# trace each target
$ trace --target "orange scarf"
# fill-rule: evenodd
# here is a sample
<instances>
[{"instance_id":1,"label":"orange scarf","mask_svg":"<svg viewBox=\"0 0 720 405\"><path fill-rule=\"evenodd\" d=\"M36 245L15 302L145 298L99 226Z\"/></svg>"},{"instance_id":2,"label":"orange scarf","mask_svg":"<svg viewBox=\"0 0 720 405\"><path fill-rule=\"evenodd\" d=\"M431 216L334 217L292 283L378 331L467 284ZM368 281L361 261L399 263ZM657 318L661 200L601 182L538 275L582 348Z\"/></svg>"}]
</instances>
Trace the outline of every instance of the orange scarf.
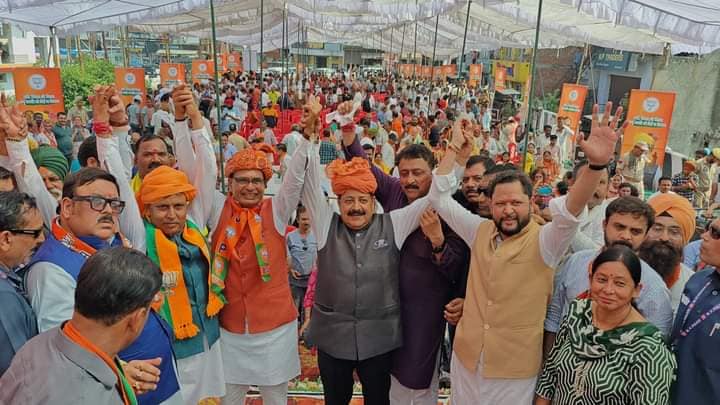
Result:
<instances>
[{"instance_id":1,"label":"orange scarf","mask_svg":"<svg viewBox=\"0 0 720 405\"><path fill-rule=\"evenodd\" d=\"M167 293L163 301L152 306L170 325L177 339L187 339L196 336L200 330L193 322L190 299L184 279L182 264L178 252L177 245L149 222L145 220L148 257L159 266L163 275L163 287ZM226 272L213 265L210 259L209 249L205 239L199 229L192 222L188 221L183 231L182 238L200 250L209 266L207 316L211 317L217 315L226 302L226 298L222 294Z\"/></svg>"},{"instance_id":2,"label":"orange scarf","mask_svg":"<svg viewBox=\"0 0 720 405\"><path fill-rule=\"evenodd\" d=\"M673 272L664 277L664 280L668 289L672 288L675 283L679 280L681 272L681 264L678 264L673 271Z\"/></svg>"},{"instance_id":3,"label":"orange scarf","mask_svg":"<svg viewBox=\"0 0 720 405\"><path fill-rule=\"evenodd\" d=\"M260 212L261 204L253 208L242 208L234 200L231 194L228 194L213 241L215 266L224 268L227 274L232 254L246 226L248 227L254 244L257 263L260 270L260 275L263 282L269 282L271 279L268 248L264 240L262 229L262 218Z\"/></svg>"},{"instance_id":4,"label":"orange scarf","mask_svg":"<svg viewBox=\"0 0 720 405\"><path fill-rule=\"evenodd\" d=\"M119 390L125 405L137 405L137 400L135 395L120 366L104 352L94 344L81 335L79 331L74 327L71 321L67 321L62 328L62 332L72 341L79 346L98 356L101 359L110 367L115 374L118 380L117 385L117 389Z\"/></svg>"}]
</instances>

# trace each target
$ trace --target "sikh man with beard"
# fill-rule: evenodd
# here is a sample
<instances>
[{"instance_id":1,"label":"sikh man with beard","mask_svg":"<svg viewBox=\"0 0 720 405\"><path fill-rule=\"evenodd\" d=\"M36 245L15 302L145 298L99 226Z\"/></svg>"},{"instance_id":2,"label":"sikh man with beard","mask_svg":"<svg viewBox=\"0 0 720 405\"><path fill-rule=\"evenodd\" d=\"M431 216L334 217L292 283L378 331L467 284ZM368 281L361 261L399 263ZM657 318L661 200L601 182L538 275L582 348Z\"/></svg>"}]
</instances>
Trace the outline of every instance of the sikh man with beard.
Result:
<instances>
[{"instance_id":1,"label":"sikh man with beard","mask_svg":"<svg viewBox=\"0 0 720 405\"><path fill-rule=\"evenodd\" d=\"M542 323L546 313L547 298L552 292L553 270L570 244L587 204L613 154L619 133L614 130L618 122L610 120L611 104L609 102L601 121L597 119L598 106L594 106L592 132L587 140L581 139L580 145L591 164L580 172L580 180L567 196L551 200L552 222L543 226L531 219L532 182L525 173L515 170L499 174L488 187L491 201L492 222L466 210L450 197L458 183L451 169L458 152L473 142L472 135L456 123L453 130L451 143L435 174L428 197L432 205L450 226L471 248L471 263L464 307L455 338L451 365L452 401L454 405L503 405L531 403L542 359Z\"/></svg>"},{"instance_id":2,"label":"sikh man with beard","mask_svg":"<svg viewBox=\"0 0 720 405\"><path fill-rule=\"evenodd\" d=\"M421 222L429 221L427 198L420 198L406 206L383 214L375 214L375 194L378 184L367 160L357 157L348 162L337 160L328 165L326 171L338 200L340 214L334 213L321 191L319 153L315 151L310 155L302 199L310 213L318 246L318 269L314 303L307 332L307 340L318 347L318 363L324 387L325 402L329 405L347 405L352 397L353 373L355 369L361 381L365 403L376 405L390 404L391 370L393 363L393 351L403 344L403 333L401 321L401 302L399 286L401 254L404 245ZM443 306L437 304L440 300L433 298L435 317L441 316ZM413 399L409 396L404 403L412 403ZM435 367L435 357L430 362ZM436 349L429 356L436 356Z\"/></svg>"},{"instance_id":3,"label":"sikh man with beard","mask_svg":"<svg viewBox=\"0 0 720 405\"><path fill-rule=\"evenodd\" d=\"M686 198L675 194L660 194L647 202L655 212L655 220L639 250L639 256L658 272L665 282L670 292L673 315L677 311L686 282L693 275L693 271L682 263L684 248L694 233L696 224L694 208Z\"/></svg>"},{"instance_id":4,"label":"sikh man with beard","mask_svg":"<svg viewBox=\"0 0 720 405\"><path fill-rule=\"evenodd\" d=\"M393 353L390 397L393 404L437 404L438 394L438 372L437 361L446 326L446 317L453 323L457 322L459 303L455 291L465 276L469 251L465 243L440 220L435 212L429 209L421 215L420 228L412 232L402 246L399 258L399 281L400 309L403 334L402 346ZM423 145L410 145L398 153L396 158L400 179L388 175L372 164L371 169L378 188L372 193L386 212L391 212L409 205L427 194L432 180L432 170L436 163L432 151ZM342 131L347 158L367 158L359 146L353 124L347 124Z\"/></svg>"},{"instance_id":5,"label":"sikh man with beard","mask_svg":"<svg viewBox=\"0 0 720 405\"><path fill-rule=\"evenodd\" d=\"M588 270L596 256L603 250L616 245L624 245L637 252L655 220L655 212L648 204L635 197L618 197L607 206L603 227L605 244L599 249L589 249L574 253L562 265L555 276L553 293L545 322L545 349L549 350L572 301L581 296L585 296L589 288L590 282ZM656 271L643 261L641 269L642 288L636 302L639 312L667 336L672 325L673 315L668 288ZM576 181L573 187L577 187L580 183Z\"/></svg>"}]
</instances>

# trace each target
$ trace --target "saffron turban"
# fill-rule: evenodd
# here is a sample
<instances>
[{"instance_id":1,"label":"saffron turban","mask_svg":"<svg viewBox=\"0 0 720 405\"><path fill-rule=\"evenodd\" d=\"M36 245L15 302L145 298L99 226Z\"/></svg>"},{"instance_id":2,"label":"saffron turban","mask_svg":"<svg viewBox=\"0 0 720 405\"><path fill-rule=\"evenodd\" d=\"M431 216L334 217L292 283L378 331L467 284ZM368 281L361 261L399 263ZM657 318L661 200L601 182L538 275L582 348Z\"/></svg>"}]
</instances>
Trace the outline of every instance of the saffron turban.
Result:
<instances>
[{"instance_id":1,"label":"saffron turban","mask_svg":"<svg viewBox=\"0 0 720 405\"><path fill-rule=\"evenodd\" d=\"M164 198L180 193L184 193L189 203L195 198L197 191L184 172L163 165L154 169L144 177L140 189L136 194L136 199L141 210L147 205L152 204Z\"/></svg>"},{"instance_id":2,"label":"saffron turban","mask_svg":"<svg viewBox=\"0 0 720 405\"><path fill-rule=\"evenodd\" d=\"M240 170L257 170L262 171L265 181L268 181L272 176L272 162L268 161L267 153L272 153L271 149L267 152L268 145L261 145L256 148L248 148L235 153L227 163L225 167L225 173L227 177L231 177L236 172Z\"/></svg>"},{"instance_id":3,"label":"saffron turban","mask_svg":"<svg viewBox=\"0 0 720 405\"><path fill-rule=\"evenodd\" d=\"M683 244L687 244L691 238L695 230L696 222L696 214L694 209L687 199L679 195L666 193L658 195L650 199L648 203L654 210L657 217L664 213L669 214L681 227L683 235Z\"/></svg>"},{"instance_id":4,"label":"saffron turban","mask_svg":"<svg viewBox=\"0 0 720 405\"><path fill-rule=\"evenodd\" d=\"M370 168L369 162L365 159L354 157L351 161L347 162L337 159L326 166L326 173L331 182L333 192L339 197L349 190L355 190L363 193L374 194L377 188L377 182Z\"/></svg>"},{"instance_id":5,"label":"saffron turban","mask_svg":"<svg viewBox=\"0 0 720 405\"><path fill-rule=\"evenodd\" d=\"M69 171L69 167L68 162L64 155L56 148L51 146L43 145L35 149L30 153L37 167L44 167L54 173L62 180L64 180Z\"/></svg>"}]
</instances>

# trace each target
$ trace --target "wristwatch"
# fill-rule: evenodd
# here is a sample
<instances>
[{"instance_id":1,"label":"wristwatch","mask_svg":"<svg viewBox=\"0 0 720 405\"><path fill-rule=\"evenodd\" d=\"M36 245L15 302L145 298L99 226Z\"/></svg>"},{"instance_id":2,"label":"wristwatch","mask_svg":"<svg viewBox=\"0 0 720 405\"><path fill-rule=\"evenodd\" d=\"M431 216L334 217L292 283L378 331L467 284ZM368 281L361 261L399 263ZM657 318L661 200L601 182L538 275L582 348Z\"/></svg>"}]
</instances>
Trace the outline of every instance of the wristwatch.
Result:
<instances>
[{"instance_id":1,"label":"wristwatch","mask_svg":"<svg viewBox=\"0 0 720 405\"><path fill-rule=\"evenodd\" d=\"M432 252L433 254L437 254L442 253L445 247L445 243L444 241L441 245L432 248Z\"/></svg>"}]
</instances>

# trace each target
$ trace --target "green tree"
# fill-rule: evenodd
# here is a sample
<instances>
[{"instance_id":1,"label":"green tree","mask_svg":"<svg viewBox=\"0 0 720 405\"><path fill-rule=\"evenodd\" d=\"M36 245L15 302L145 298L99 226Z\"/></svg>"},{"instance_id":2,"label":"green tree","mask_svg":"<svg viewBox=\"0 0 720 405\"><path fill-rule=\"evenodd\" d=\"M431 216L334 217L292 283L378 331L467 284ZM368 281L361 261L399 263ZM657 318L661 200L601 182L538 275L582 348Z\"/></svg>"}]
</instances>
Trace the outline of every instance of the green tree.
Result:
<instances>
[{"instance_id":1,"label":"green tree","mask_svg":"<svg viewBox=\"0 0 720 405\"><path fill-rule=\"evenodd\" d=\"M83 60L83 67L76 63L66 64L61 67L61 77L65 103L66 110L72 106L76 97L80 96L86 99L91 93L95 85L102 84L111 84L115 82L114 71L114 65L110 62L103 59L93 60Z\"/></svg>"}]
</instances>

